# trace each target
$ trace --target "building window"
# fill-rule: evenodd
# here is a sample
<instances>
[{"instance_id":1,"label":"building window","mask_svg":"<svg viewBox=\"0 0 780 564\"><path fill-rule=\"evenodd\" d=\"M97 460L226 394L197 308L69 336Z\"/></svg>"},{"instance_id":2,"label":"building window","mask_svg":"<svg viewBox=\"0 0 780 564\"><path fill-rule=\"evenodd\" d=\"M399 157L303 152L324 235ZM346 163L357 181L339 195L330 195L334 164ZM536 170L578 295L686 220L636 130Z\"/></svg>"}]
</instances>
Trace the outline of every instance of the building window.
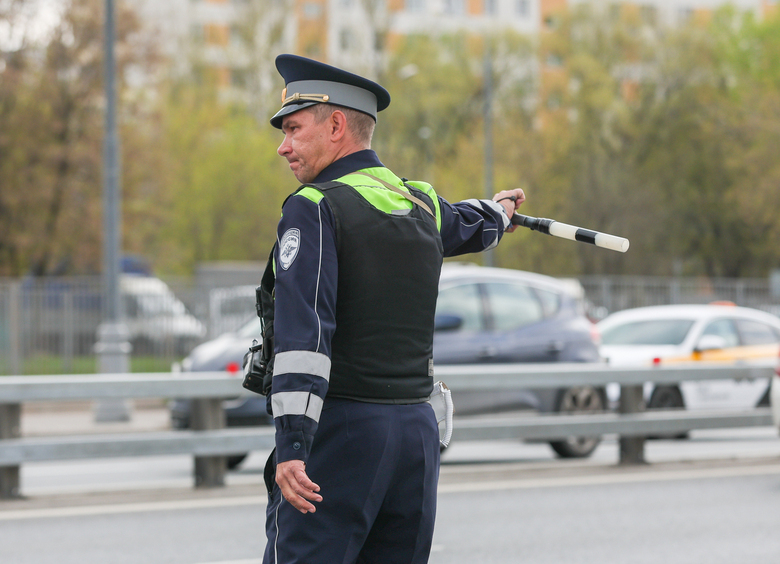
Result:
<instances>
[{"instance_id":1,"label":"building window","mask_svg":"<svg viewBox=\"0 0 780 564\"><path fill-rule=\"evenodd\" d=\"M192 40L198 43L202 43L205 37L204 33L204 29L203 25L199 24L193 24L190 29L190 33Z\"/></svg>"},{"instance_id":2,"label":"building window","mask_svg":"<svg viewBox=\"0 0 780 564\"><path fill-rule=\"evenodd\" d=\"M426 8L425 0L406 0L405 7L408 12L419 13L425 12Z\"/></svg>"},{"instance_id":3,"label":"building window","mask_svg":"<svg viewBox=\"0 0 780 564\"><path fill-rule=\"evenodd\" d=\"M498 11L498 0L485 0L485 14L490 15L497 15Z\"/></svg>"},{"instance_id":4,"label":"building window","mask_svg":"<svg viewBox=\"0 0 780 564\"><path fill-rule=\"evenodd\" d=\"M240 27L236 25L232 25L230 29L230 44L234 47L239 48L243 48L245 44L244 35L244 31Z\"/></svg>"},{"instance_id":5,"label":"building window","mask_svg":"<svg viewBox=\"0 0 780 564\"><path fill-rule=\"evenodd\" d=\"M339 34L339 38L340 46L342 50L347 51L351 49L353 44L352 35L348 29L342 29Z\"/></svg>"},{"instance_id":6,"label":"building window","mask_svg":"<svg viewBox=\"0 0 780 564\"><path fill-rule=\"evenodd\" d=\"M685 25L689 23L693 19L694 9L687 7L680 7L678 10L678 23L681 25Z\"/></svg>"},{"instance_id":7,"label":"building window","mask_svg":"<svg viewBox=\"0 0 780 564\"><path fill-rule=\"evenodd\" d=\"M658 21L658 12L657 7L649 5L643 5L640 9L640 15L642 22L648 25L653 26L657 25Z\"/></svg>"},{"instance_id":8,"label":"building window","mask_svg":"<svg viewBox=\"0 0 780 564\"><path fill-rule=\"evenodd\" d=\"M464 0L445 0L445 13L450 14L464 14Z\"/></svg>"},{"instance_id":9,"label":"building window","mask_svg":"<svg viewBox=\"0 0 780 564\"><path fill-rule=\"evenodd\" d=\"M530 0L515 0L516 4L516 11L519 16L526 18L530 16Z\"/></svg>"},{"instance_id":10,"label":"building window","mask_svg":"<svg viewBox=\"0 0 780 564\"><path fill-rule=\"evenodd\" d=\"M322 16L322 6L323 5L311 2L306 2L303 6L303 13L305 18L312 19L316 19Z\"/></svg>"},{"instance_id":11,"label":"building window","mask_svg":"<svg viewBox=\"0 0 780 564\"><path fill-rule=\"evenodd\" d=\"M563 66L563 60L561 56L555 53L548 53L546 60L546 66L554 68L559 68Z\"/></svg>"},{"instance_id":12,"label":"building window","mask_svg":"<svg viewBox=\"0 0 780 564\"><path fill-rule=\"evenodd\" d=\"M248 83L248 71L243 69L233 69L231 72L231 85L236 88L241 89L246 88Z\"/></svg>"}]
</instances>

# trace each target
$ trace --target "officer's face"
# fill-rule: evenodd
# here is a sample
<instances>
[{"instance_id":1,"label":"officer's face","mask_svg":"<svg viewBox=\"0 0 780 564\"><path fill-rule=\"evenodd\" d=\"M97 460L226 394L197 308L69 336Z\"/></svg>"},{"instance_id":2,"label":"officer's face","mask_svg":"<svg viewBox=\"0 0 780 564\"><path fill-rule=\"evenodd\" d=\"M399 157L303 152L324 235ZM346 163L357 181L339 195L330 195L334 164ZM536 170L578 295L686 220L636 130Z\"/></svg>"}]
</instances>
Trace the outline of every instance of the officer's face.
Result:
<instances>
[{"instance_id":1,"label":"officer's face","mask_svg":"<svg viewBox=\"0 0 780 564\"><path fill-rule=\"evenodd\" d=\"M333 161L333 158L329 141L327 120L317 123L315 113L307 108L284 117L282 123L282 131L286 136L277 151L280 156L286 158L295 177L301 183L312 182L322 170Z\"/></svg>"}]
</instances>

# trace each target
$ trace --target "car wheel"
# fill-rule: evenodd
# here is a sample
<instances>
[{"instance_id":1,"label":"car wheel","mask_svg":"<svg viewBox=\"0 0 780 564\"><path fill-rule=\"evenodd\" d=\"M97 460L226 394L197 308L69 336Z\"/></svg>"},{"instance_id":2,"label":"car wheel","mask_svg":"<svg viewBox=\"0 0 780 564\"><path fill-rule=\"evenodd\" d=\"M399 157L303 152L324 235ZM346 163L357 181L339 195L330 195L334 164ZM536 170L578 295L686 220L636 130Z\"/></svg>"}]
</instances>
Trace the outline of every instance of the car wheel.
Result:
<instances>
[{"instance_id":1,"label":"car wheel","mask_svg":"<svg viewBox=\"0 0 780 564\"><path fill-rule=\"evenodd\" d=\"M685 408L684 400L680 389L676 386L658 386L653 391L647 405L647 409L676 409ZM648 439L685 439L690 435L685 432L675 435L649 436Z\"/></svg>"},{"instance_id":2,"label":"car wheel","mask_svg":"<svg viewBox=\"0 0 780 564\"><path fill-rule=\"evenodd\" d=\"M603 390L590 386L582 386L565 389L560 391L556 405L556 411L560 413L583 413L603 411L606 405L605 394ZM553 441L549 443L553 450L562 458L581 458L589 456L596 448L601 441L601 437L577 437L573 436L561 441Z\"/></svg>"},{"instance_id":3,"label":"car wheel","mask_svg":"<svg viewBox=\"0 0 780 564\"><path fill-rule=\"evenodd\" d=\"M659 386L654 389L647 406L650 409L660 409L683 408L685 407L683 398L681 392L677 386Z\"/></svg>"},{"instance_id":4,"label":"car wheel","mask_svg":"<svg viewBox=\"0 0 780 564\"><path fill-rule=\"evenodd\" d=\"M248 454L247 452L246 454L242 454L238 455L228 456L226 461L228 470L234 470L247 458Z\"/></svg>"}]
</instances>

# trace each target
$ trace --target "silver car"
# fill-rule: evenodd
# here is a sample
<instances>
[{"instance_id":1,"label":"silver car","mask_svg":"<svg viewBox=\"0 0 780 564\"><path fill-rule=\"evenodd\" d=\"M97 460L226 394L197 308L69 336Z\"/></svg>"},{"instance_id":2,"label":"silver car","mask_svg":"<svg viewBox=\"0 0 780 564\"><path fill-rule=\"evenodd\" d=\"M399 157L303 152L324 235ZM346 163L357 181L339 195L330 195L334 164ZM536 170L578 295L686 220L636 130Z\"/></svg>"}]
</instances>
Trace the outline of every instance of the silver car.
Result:
<instances>
[{"instance_id":1,"label":"silver car","mask_svg":"<svg viewBox=\"0 0 780 564\"><path fill-rule=\"evenodd\" d=\"M436 313L433 352L435 365L501 363L600 362L595 326L584 316L583 291L579 282L514 270L448 263L442 269ZM455 392L453 398L458 415L474 415L519 410L583 412L604 410L607 405L605 391L589 386L564 389L531 389L515 391ZM199 371L237 370L253 338L260 339L260 322L253 318L237 332L225 335L196 347L181 365L184 370ZM266 409L266 398L259 396L226 402L225 408L228 426L253 425L270 422ZM601 439L594 437L572 437L550 443L557 454L563 457L585 457L595 449ZM189 404L183 399L172 403L173 426L181 428L189 425Z\"/></svg>"}]
</instances>

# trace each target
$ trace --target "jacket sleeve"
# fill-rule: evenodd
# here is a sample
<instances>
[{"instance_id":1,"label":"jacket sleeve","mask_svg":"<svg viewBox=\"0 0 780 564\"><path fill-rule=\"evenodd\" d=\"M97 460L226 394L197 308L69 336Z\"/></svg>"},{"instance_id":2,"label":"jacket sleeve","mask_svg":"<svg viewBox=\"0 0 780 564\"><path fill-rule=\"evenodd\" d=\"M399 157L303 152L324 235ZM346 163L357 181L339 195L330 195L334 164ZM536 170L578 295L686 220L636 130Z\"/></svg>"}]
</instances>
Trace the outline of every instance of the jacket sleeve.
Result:
<instances>
[{"instance_id":1,"label":"jacket sleeve","mask_svg":"<svg viewBox=\"0 0 780 564\"><path fill-rule=\"evenodd\" d=\"M492 249L496 246L510 223L503 206L491 200L480 200L472 199L452 204L439 197L439 201L441 212L441 233L445 256L455 256Z\"/></svg>"},{"instance_id":2,"label":"jacket sleeve","mask_svg":"<svg viewBox=\"0 0 780 564\"><path fill-rule=\"evenodd\" d=\"M307 461L328 387L331 362L331 340L335 327L336 288L338 271L333 218L325 199L318 203L297 194L287 200L278 227L276 256L274 367L270 399L276 432L277 461L282 462L295 459Z\"/></svg>"}]
</instances>

